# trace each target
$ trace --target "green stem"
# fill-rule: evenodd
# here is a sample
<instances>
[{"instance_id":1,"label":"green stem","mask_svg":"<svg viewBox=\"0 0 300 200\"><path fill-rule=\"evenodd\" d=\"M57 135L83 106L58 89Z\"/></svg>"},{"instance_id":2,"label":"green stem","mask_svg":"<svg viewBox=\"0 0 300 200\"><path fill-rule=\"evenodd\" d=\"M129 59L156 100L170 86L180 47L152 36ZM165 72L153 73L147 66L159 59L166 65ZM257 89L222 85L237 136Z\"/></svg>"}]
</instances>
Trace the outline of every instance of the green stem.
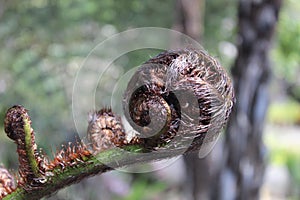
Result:
<instances>
[{"instance_id":1,"label":"green stem","mask_svg":"<svg viewBox=\"0 0 300 200\"><path fill-rule=\"evenodd\" d=\"M157 152L145 153L138 153L130 152L126 150L118 148L111 149L101 152L95 156L88 158L85 162L72 167L67 167L63 170L58 168L53 170L54 175L47 177L47 182L37 188L33 188L29 191L27 191L23 188L19 186L14 192L10 194L3 198L3 200L22 200L29 199L33 200L43 198L41 197L47 196L60 189L70 185L78 182L83 179L97 174L101 174L108 171L112 170L116 168L124 167L128 167L132 165L136 165L138 163L143 163L156 160L159 160L176 156L183 154L180 149L175 151L166 150L162 150ZM137 152L143 151L142 147L132 145L125 148L127 149L134 150Z\"/></svg>"},{"instance_id":2,"label":"green stem","mask_svg":"<svg viewBox=\"0 0 300 200\"><path fill-rule=\"evenodd\" d=\"M54 168L47 168L41 173L39 168L38 159L39 156L36 151L37 148L34 139L34 133L31 127L31 121L24 108L20 107L17 107L10 110L6 119L6 131L9 136L16 141L18 146L20 165L21 176L29 176L24 179L22 178L17 187L12 193L4 197L3 200L24 200L28 199L35 200L48 196L57 191L72 184L76 183L87 177L102 173L122 167L127 167L141 163L164 159L184 154L186 150L184 146L173 149L163 147L153 151L151 151L142 144L128 145L121 148L116 147L106 150L100 152L95 155L82 156L78 159L74 158L74 164L72 159L68 162L61 162L54 166ZM171 119L171 111L167 110L167 117L166 124ZM20 121L18 117L21 112L22 123L19 123Z\"/></svg>"},{"instance_id":3,"label":"green stem","mask_svg":"<svg viewBox=\"0 0 300 200\"><path fill-rule=\"evenodd\" d=\"M28 162L32 171L36 177L40 177L41 175L39 172L38 164L35 157L35 151L36 147L34 147L35 143L32 143L32 137L35 137L33 136L32 135L32 130L29 119L28 119L25 117L23 117L24 124L25 140L25 149L28 160Z\"/></svg>"}]
</instances>

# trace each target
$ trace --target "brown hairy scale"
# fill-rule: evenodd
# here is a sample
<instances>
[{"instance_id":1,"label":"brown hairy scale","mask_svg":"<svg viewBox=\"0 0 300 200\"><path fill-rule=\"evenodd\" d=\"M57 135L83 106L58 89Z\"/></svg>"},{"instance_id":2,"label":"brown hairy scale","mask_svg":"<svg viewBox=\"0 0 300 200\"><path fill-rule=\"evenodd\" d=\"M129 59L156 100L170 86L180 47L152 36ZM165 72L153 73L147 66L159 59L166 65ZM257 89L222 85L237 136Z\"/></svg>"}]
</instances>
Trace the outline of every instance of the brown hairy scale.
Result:
<instances>
[{"instance_id":1,"label":"brown hairy scale","mask_svg":"<svg viewBox=\"0 0 300 200\"><path fill-rule=\"evenodd\" d=\"M116 116L111 110L112 109L104 108L99 111L90 113L89 115L88 136L89 141L91 141L92 149L93 147L94 152L98 152L102 150L108 149L112 147L119 147L127 144L126 135L123 126L121 122L120 117Z\"/></svg>"},{"instance_id":2,"label":"brown hairy scale","mask_svg":"<svg viewBox=\"0 0 300 200\"><path fill-rule=\"evenodd\" d=\"M19 172L20 178L17 183L23 185L24 183L28 183L33 186L39 183L36 183L36 177L33 171L30 166L29 162L30 162L28 157L26 154L24 127L24 119L28 120L31 125L31 121L26 109L23 106L17 105L11 108L7 111L4 123L5 131L7 134L7 136L14 140L17 145L17 152L19 156ZM44 156L39 154L37 150L37 146L35 143L35 136L32 128L31 131L31 144L33 144L30 149L34 151L34 156L39 166L39 172L43 174L45 173L46 169L44 164L45 160Z\"/></svg>"},{"instance_id":3,"label":"brown hairy scale","mask_svg":"<svg viewBox=\"0 0 300 200\"><path fill-rule=\"evenodd\" d=\"M126 134L119 117L113 114L110 109L104 109L94 113L90 114L88 136L93 145L93 148L96 152L116 146L137 143L150 150L157 149L158 147L179 148L186 147L187 151L191 151L198 150L204 141L213 141L227 121L233 105L234 99L233 87L230 79L223 67L212 57L204 51L195 49L184 49L176 51L166 51L151 59L144 63L137 71L130 80L124 95L123 104L125 116L133 128L139 133L129 140L126 139Z\"/></svg>"},{"instance_id":4,"label":"brown hairy scale","mask_svg":"<svg viewBox=\"0 0 300 200\"><path fill-rule=\"evenodd\" d=\"M19 158L19 176L17 180L18 185L25 187L27 191L33 190L33 189L38 187L46 181L46 177L52 176L54 175L51 171L56 168L63 170L67 167L72 167L77 165L83 163L85 158L92 156L92 153L88 149L84 143L80 141L75 143L70 143L67 145L62 147L55 155L53 160L49 162L49 158L40 151L37 150L37 146L35 142L35 137L33 129L31 127L30 134L31 144L30 148L34 153L34 158L36 161L38 168L38 176L34 171L30 163L29 158L26 152L25 136L24 129L24 119L26 119L31 125L31 121L26 109L23 106L17 105L12 107L7 111L4 123L5 131L10 138L14 140L17 145L17 151Z\"/></svg>"},{"instance_id":5,"label":"brown hairy scale","mask_svg":"<svg viewBox=\"0 0 300 200\"><path fill-rule=\"evenodd\" d=\"M60 168L62 171L67 167L76 167L76 165L85 163L84 162L85 158L89 158L92 154L91 153L83 142L79 142L73 143L69 142L68 145L63 145L61 149L56 153L54 158L52 162L50 162L47 166L48 171L50 171L56 168Z\"/></svg>"}]
</instances>

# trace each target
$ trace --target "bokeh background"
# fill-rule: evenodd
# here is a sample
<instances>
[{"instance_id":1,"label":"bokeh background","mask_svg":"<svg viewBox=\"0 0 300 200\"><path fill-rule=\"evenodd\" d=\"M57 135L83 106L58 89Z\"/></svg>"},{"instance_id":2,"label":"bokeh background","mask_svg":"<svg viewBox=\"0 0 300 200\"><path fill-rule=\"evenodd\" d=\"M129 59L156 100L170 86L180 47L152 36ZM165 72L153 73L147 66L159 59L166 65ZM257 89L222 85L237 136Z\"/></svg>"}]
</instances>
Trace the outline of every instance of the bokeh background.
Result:
<instances>
[{"instance_id":1,"label":"bokeh background","mask_svg":"<svg viewBox=\"0 0 300 200\"><path fill-rule=\"evenodd\" d=\"M72 89L76 74L87 55L97 44L116 33L137 27L164 27L184 32L200 42L210 54L216 57L229 72L237 56L238 0L194 0L189 2L182 0L148 1L142 0L120 1L112 0L90 1L68 0L29 0L25 1L9 0L0 0L0 122L2 122L6 111L11 105L20 104L29 109L39 146L51 156L63 142L75 140L76 131L72 116ZM300 57L300 2L296 0L285 0L282 5L278 23L270 54L272 74L269 105L264 128L263 141L266 147L266 165L264 179L259 195L259 199L300 199ZM191 192L192 183L190 183L185 160L180 158L170 166L154 172L136 174L120 172L112 172L88 179L60 191L48 199L65 199L136 200L145 199L149 200L170 199L197 199ZM101 96L105 97L105 85L113 84L117 79L116 74L121 74L142 63L159 52L155 50L145 50L130 53L119 58L115 63L111 74L106 76ZM5 135L2 123L0 123L0 163L17 172L18 165L15 145ZM222 153L217 146L209 155L210 161ZM210 169L202 169L204 174Z\"/></svg>"}]
</instances>

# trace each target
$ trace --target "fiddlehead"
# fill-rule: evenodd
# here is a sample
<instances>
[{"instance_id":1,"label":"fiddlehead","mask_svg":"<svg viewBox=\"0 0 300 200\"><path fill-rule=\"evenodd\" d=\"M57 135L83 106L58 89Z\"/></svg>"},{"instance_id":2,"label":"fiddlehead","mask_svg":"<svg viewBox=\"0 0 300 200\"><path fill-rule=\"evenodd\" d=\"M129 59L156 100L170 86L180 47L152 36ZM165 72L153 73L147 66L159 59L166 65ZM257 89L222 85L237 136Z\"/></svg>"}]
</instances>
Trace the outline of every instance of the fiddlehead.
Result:
<instances>
[{"instance_id":1,"label":"fiddlehead","mask_svg":"<svg viewBox=\"0 0 300 200\"><path fill-rule=\"evenodd\" d=\"M215 140L221 129L225 124L231 111L233 105L234 97L231 81L223 67L212 57L202 50L188 49L175 51L166 51L151 59L142 65L133 76L130 80L124 95L123 106L125 115L130 124L138 133L131 140L126 139L126 135L123 127L118 117L114 118L114 126L111 122L107 125L103 121L97 126L95 126L95 120L90 121L89 127L95 127L88 130L89 135L96 132L100 138L109 137L109 141L116 141L115 146L122 146L128 144L139 144L150 151L159 147L177 148L181 148L187 151L192 151L200 149L204 141L210 142ZM107 118L110 115L111 111L102 110L91 118L95 119ZM100 151L99 147L93 150ZM112 139L115 137L119 139Z\"/></svg>"},{"instance_id":2,"label":"fiddlehead","mask_svg":"<svg viewBox=\"0 0 300 200\"><path fill-rule=\"evenodd\" d=\"M47 160L43 154L37 150L37 146L35 142L35 137L33 129L31 127L31 120L26 110L23 106L17 105L11 108L7 111L4 123L6 133L9 138L13 140L17 145L17 151L19 158L19 170L20 178L17 183L23 185L27 184L28 190L32 187L39 184L39 181L43 180L46 170Z\"/></svg>"}]
</instances>

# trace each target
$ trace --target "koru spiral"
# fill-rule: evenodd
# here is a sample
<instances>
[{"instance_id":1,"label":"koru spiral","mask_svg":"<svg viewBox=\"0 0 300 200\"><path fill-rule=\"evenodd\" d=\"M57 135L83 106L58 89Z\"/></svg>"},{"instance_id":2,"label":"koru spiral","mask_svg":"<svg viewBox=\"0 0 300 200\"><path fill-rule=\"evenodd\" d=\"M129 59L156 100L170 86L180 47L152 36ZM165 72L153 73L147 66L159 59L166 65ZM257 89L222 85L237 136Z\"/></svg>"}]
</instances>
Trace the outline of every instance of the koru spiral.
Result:
<instances>
[{"instance_id":1,"label":"koru spiral","mask_svg":"<svg viewBox=\"0 0 300 200\"><path fill-rule=\"evenodd\" d=\"M163 148L181 148L187 151L193 151L201 148L202 142L215 140L222 128L226 123L232 109L234 98L233 87L230 78L224 69L215 58L212 57L202 50L187 48L189 49L166 51L147 61L137 70L129 82L122 101L125 117L137 133L130 137L125 132L120 117L116 115L108 108L89 114L88 137L91 142L93 150L97 152L110 148L114 146L119 147L130 144L135 144L142 145L145 149L152 150Z\"/></svg>"}]
</instances>

